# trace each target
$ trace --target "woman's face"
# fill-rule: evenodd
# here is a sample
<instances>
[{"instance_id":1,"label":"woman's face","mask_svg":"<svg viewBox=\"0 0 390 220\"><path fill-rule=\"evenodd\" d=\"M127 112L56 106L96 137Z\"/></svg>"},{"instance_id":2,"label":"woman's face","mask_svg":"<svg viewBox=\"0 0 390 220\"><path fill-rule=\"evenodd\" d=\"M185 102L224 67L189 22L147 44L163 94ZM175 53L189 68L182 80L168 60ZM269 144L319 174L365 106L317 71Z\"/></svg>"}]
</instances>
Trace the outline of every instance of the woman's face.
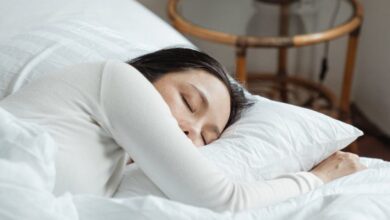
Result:
<instances>
[{"instance_id":1,"label":"woman's face","mask_svg":"<svg viewBox=\"0 0 390 220\"><path fill-rule=\"evenodd\" d=\"M219 79L207 72L202 70L193 69L182 72L173 72L164 75L153 83L156 88L165 100L183 132L190 138L195 145L199 147L210 143L218 138L226 125L230 114L230 96L226 87Z\"/></svg>"}]
</instances>

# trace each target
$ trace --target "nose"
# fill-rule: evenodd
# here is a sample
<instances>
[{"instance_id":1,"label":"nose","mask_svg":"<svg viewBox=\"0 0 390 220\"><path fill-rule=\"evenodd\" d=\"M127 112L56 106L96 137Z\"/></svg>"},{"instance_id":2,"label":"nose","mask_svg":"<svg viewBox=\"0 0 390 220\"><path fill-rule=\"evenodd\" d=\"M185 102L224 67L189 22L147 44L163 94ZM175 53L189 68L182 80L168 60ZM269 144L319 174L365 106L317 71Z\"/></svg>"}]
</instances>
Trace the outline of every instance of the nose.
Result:
<instances>
[{"instance_id":1,"label":"nose","mask_svg":"<svg viewBox=\"0 0 390 220\"><path fill-rule=\"evenodd\" d=\"M194 145L198 146L198 147L203 145L203 142L201 138L201 131L200 126L195 123L194 123L183 122L179 124L180 126L180 127L184 133L194 144Z\"/></svg>"}]
</instances>

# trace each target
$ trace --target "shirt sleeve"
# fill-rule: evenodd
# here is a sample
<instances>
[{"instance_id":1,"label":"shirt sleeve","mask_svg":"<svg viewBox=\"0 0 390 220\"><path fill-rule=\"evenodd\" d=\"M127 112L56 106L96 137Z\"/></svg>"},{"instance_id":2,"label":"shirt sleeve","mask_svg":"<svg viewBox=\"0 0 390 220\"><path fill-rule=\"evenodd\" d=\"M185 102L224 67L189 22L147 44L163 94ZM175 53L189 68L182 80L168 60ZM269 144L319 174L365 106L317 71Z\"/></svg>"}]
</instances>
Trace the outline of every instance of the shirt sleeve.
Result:
<instances>
[{"instance_id":1,"label":"shirt sleeve","mask_svg":"<svg viewBox=\"0 0 390 220\"><path fill-rule=\"evenodd\" d=\"M170 112L169 108L153 85L140 73L130 65L117 61L110 61L105 64L102 76L100 92L100 103L105 120L107 128L117 143L126 150L144 173L171 199L194 205L208 208L219 211L231 210L236 211L256 207L264 206L293 197L308 191L322 184L321 180L312 174L307 172L285 175L273 180L257 182L236 182L226 177L213 163L202 156L198 150L180 129L176 121Z\"/></svg>"}]
</instances>

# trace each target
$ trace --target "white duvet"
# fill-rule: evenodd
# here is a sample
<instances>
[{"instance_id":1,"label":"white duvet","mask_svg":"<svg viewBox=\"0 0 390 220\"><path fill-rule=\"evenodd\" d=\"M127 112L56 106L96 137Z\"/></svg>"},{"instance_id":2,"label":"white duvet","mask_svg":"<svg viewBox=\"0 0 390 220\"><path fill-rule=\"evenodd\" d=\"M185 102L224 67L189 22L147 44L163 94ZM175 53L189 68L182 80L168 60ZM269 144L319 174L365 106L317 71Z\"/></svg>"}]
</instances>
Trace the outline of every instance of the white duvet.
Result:
<instances>
[{"instance_id":1,"label":"white duvet","mask_svg":"<svg viewBox=\"0 0 390 220\"><path fill-rule=\"evenodd\" d=\"M9 113L0 108L0 219L19 219L40 220L67 219L71 220L82 219L88 220L119 219L254 219L349 219L390 219L390 163L373 159L363 159L364 163L368 165L369 169L340 179L299 197L265 208L249 210L238 213L225 212L219 213L153 196L142 196L123 199L111 199L86 195L77 195L65 194L56 198L51 192L55 180L54 157L56 150L56 145L43 128L16 119Z\"/></svg>"}]
</instances>

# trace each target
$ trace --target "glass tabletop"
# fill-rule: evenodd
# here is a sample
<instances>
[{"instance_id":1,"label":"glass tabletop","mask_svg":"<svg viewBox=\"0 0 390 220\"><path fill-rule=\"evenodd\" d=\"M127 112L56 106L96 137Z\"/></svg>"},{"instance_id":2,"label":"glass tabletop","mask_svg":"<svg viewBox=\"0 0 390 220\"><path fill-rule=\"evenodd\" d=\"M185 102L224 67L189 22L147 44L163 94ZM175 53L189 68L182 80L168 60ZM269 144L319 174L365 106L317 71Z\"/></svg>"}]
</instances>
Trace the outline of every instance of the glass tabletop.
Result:
<instances>
[{"instance_id":1,"label":"glass tabletop","mask_svg":"<svg viewBox=\"0 0 390 220\"><path fill-rule=\"evenodd\" d=\"M322 32L347 22L351 19L354 13L354 8L352 2L348 0L283 0L284 2L289 1L289 4L281 4L275 3L282 0L180 0L178 6L178 11L183 18L192 23L206 29L241 36L271 37L284 36L291 36Z\"/></svg>"}]
</instances>

